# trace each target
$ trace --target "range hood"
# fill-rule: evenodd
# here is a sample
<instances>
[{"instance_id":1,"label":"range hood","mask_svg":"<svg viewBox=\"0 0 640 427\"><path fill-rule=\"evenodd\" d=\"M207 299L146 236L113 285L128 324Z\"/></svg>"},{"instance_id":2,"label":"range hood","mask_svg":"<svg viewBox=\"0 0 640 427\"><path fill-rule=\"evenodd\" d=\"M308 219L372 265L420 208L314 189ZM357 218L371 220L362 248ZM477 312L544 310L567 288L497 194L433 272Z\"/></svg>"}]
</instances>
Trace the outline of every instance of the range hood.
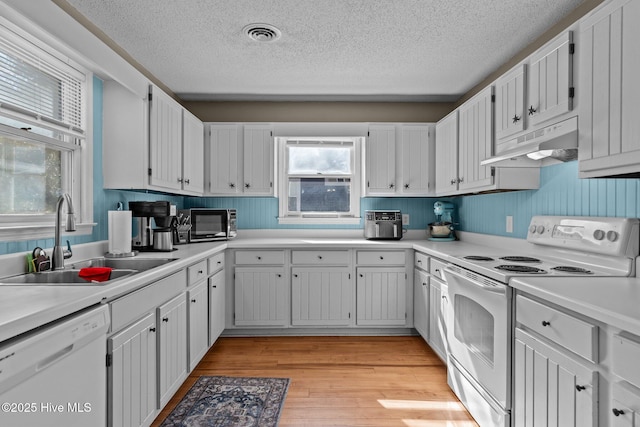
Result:
<instances>
[{"instance_id":1,"label":"range hood","mask_svg":"<svg viewBox=\"0 0 640 427\"><path fill-rule=\"evenodd\" d=\"M481 161L481 165L507 166L532 165L533 161L528 159L539 160L548 157L564 161L577 159L578 137L578 117L573 117L564 121L529 132L503 144L503 148L493 157ZM512 162L513 159L527 161ZM524 156L529 158L519 159Z\"/></svg>"}]
</instances>

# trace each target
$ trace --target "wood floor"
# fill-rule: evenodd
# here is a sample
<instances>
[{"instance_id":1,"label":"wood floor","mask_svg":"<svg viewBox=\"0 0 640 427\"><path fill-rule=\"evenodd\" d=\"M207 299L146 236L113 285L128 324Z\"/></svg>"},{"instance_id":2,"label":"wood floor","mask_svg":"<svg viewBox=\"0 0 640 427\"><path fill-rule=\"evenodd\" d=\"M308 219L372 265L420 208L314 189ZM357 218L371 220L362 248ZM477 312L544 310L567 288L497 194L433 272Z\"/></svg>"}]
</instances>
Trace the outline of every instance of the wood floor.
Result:
<instances>
[{"instance_id":1,"label":"wood floor","mask_svg":"<svg viewBox=\"0 0 640 427\"><path fill-rule=\"evenodd\" d=\"M278 426L339 426L478 427L446 384L446 368L421 337L262 337L257 338L221 338L210 350L152 425L158 426L198 378L202 375L285 377L292 379Z\"/></svg>"}]
</instances>

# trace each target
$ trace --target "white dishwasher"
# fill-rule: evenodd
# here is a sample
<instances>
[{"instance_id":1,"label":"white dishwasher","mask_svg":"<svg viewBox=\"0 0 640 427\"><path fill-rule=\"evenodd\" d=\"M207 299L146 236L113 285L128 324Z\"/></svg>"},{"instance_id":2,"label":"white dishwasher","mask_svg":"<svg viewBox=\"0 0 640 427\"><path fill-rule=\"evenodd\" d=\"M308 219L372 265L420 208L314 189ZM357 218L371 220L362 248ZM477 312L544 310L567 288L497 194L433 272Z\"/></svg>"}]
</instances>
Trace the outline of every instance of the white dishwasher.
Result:
<instances>
[{"instance_id":1,"label":"white dishwasher","mask_svg":"<svg viewBox=\"0 0 640 427\"><path fill-rule=\"evenodd\" d=\"M110 324L108 306L102 305L72 315L0 344L0 426L58 427L62 426L69 427L106 426L106 334Z\"/></svg>"}]
</instances>

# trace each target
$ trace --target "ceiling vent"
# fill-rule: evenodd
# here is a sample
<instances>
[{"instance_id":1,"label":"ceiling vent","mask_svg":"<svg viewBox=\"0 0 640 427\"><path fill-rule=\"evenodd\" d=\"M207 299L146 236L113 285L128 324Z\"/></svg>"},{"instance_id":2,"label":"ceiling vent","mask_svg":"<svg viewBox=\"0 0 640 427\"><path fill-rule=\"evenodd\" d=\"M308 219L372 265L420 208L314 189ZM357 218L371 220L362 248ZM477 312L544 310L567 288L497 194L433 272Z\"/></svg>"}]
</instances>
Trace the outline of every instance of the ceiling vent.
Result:
<instances>
[{"instance_id":1,"label":"ceiling vent","mask_svg":"<svg viewBox=\"0 0 640 427\"><path fill-rule=\"evenodd\" d=\"M243 33L253 40L259 42L271 42L275 41L281 37L281 31L277 28L271 25L267 24L258 23L256 24L250 24L243 28Z\"/></svg>"}]
</instances>

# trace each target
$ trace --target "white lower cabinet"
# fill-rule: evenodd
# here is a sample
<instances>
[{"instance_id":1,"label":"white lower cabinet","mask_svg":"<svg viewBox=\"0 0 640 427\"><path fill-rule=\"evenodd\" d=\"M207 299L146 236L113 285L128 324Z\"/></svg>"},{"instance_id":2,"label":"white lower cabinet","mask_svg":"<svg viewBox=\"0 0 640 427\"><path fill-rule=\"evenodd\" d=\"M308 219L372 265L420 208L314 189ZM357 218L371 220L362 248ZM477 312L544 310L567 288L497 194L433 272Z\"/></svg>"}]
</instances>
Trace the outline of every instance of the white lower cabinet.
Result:
<instances>
[{"instance_id":1,"label":"white lower cabinet","mask_svg":"<svg viewBox=\"0 0 640 427\"><path fill-rule=\"evenodd\" d=\"M421 270L417 268L414 271L414 327L423 338L425 341L429 341L429 288L430 290L429 282L430 278L427 272Z\"/></svg>"},{"instance_id":2,"label":"white lower cabinet","mask_svg":"<svg viewBox=\"0 0 640 427\"><path fill-rule=\"evenodd\" d=\"M297 326L349 326L351 321L353 286L350 267L297 267L292 269L292 304L292 325Z\"/></svg>"},{"instance_id":3,"label":"white lower cabinet","mask_svg":"<svg viewBox=\"0 0 640 427\"><path fill-rule=\"evenodd\" d=\"M220 270L208 279L209 303L209 346L212 346L224 330L225 326L225 274L224 270Z\"/></svg>"},{"instance_id":4,"label":"white lower cabinet","mask_svg":"<svg viewBox=\"0 0 640 427\"><path fill-rule=\"evenodd\" d=\"M185 292L157 308L157 322L159 331L158 344L158 393L159 407L161 408L165 405L187 377L187 313Z\"/></svg>"},{"instance_id":5,"label":"white lower cabinet","mask_svg":"<svg viewBox=\"0 0 640 427\"><path fill-rule=\"evenodd\" d=\"M286 326L289 320L289 302L287 285L283 267L236 267L234 277L234 294L235 298L234 307L234 325L239 326L277 326L282 327Z\"/></svg>"},{"instance_id":6,"label":"white lower cabinet","mask_svg":"<svg viewBox=\"0 0 640 427\"><path fill-rule=\"evenodd\" d=\"M157 349L156 344L157 335L156 318L154 314L149 314L138 321L107 339L107 349L109 357L108 370L108 425L114 427L126 427L147 426L151 424L157 413L156 353Z\"/></svg>"},{"instance_id":7,"label":"white lower cabinet","mask_svg":"<svg viewBox=\"0 0 640 427\"><path fill-rule=\"evenodd\" d=\"M437 355L446 363L447 357L447 327L446 320L448 317L448 287L446 283L432 276L429 283L428 311L429 315L429 327L428 342Z\"/></svg>"},{"instance_id":8,"label":"white lower cabinet","mask_svg":"<svg viewBox=\"0 0 640 427\"><path fill-rule=\"evenodd\" d=\"M208 320L208 290L206 281L203 281L187 291L188 304L188 313L189 321L188 325L189 331L189 371L192 371L206 353L209 347Z\"/></svg>"},{"instance_id":9,"label":"white lower cabinet","mask_svg":"<svg viewBox=\"0 0 640 427\"><path fill-rule=\"evenodd\" d=\"M598 371L537 339L520 328L516 328L514 354L514 408L513 413L514 426L532 426L585 427L598 425Z\"/></svg>"},{"instance_id":10,"label":"white lower cabinet","mask_svg":"<svg viewBox=\"0 0 640 427\"><path fill-rule=\"evenodd\" d=\"M356 324L362 326L406 326L408 317L407 310L407 280L406 267L358 267L357 272L356 287Z\"/></svg>"}]
</instances>

